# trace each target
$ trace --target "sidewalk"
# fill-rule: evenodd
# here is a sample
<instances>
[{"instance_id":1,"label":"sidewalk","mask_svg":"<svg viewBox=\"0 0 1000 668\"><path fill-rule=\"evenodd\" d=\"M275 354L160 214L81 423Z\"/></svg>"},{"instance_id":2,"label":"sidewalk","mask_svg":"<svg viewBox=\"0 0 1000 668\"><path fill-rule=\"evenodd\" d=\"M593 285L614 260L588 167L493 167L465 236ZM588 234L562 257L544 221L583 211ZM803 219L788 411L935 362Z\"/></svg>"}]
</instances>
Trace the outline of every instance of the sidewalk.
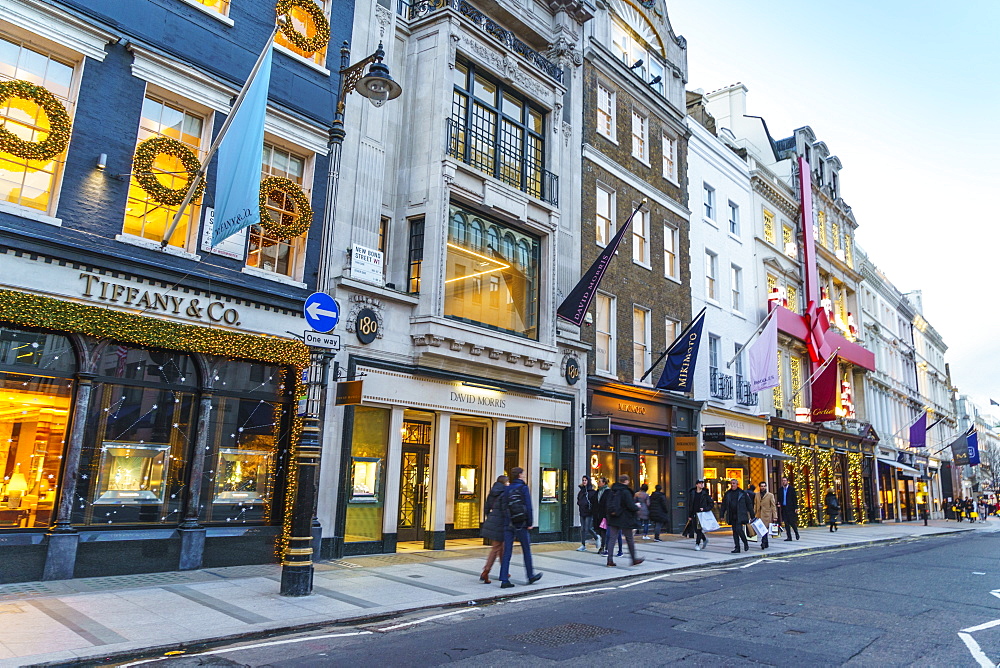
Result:
<instances>
[{"instance_id":1,"label":"sidewalk","mask_svg":"<svg viewBox=\"0 0 1000 668\"><path fill-rule=\"evenodd\" d=\"M280 566L275 564L163 573L0 585L0 667L102 657L154 649L164 651L193 643L338 622L352 622L423 608L478 602L630 576L718 565L740 560L976 529L1000 530L1000 521L974 525L936 520L927 527L915 522L842 527L832 534L825 527L802 529L800 541L771 540L771 547L764 552L753 542L749 553L731 554L732 538L728 531L712 533L707 549L695 552L692 540L668 536L661 542L637 540L637 547L646 562L634 568L627 557L617 559L618 568L609 569L595 551L577 552L578 543L539 544L532 548L536 568L545 574L538 584L526 586L520 552L516 547L511 567L515 588L501 591L497 579L490 585L479 584L478 578L488 547L356 557L316 564L314 595L297 599L279 596Z\"/></svg>"}]
</instances>

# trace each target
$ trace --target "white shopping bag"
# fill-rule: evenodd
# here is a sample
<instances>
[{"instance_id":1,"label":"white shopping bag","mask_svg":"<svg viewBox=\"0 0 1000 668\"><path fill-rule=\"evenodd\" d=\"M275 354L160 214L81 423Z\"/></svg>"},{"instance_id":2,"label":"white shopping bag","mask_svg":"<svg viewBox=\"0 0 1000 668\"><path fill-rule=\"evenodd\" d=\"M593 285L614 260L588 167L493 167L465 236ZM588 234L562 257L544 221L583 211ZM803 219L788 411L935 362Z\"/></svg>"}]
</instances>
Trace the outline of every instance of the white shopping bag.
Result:
<instances>
[{"instance_id":1,"label":"white shopping bag","mask_svg":"<svg viewBox=\"0 0 1000 668\"><path fill-rule=\"evenodd\" d=\"M768 532L768 528L767 527L760 518L755 518L750 524L757 536L760 537L766 536Z\"/></svg>"},{"instance_id":2,"label":"white shopping bag","mask_svg":"<svg viewBox=\"0 0 1000 668\"><path fill-rule=\"evenodd\" d=\"M720 526L713 513L709 511L697 512L697 517L703 532L709 532L718 530Z\"/></svg>"},{"instance_id":3,"label":"white shopping bag","mask_svg":"<svg viewBox=\"0 0 1000 668\"><path fill-rule=\"evenodd\" d=\"M772 537L777 537L779 534L779 525L776 523L771 523L770 526L770 533Z\"/></svg>"}]
</instances>

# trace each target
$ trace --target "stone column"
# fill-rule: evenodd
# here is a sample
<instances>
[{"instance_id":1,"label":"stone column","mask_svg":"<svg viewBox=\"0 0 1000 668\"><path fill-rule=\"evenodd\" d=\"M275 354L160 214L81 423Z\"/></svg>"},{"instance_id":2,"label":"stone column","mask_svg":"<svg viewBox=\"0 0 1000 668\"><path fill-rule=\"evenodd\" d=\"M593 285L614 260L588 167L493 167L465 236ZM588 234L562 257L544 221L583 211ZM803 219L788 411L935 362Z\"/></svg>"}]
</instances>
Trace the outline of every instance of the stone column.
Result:
<instances>
[{"instance_id":1,"label":"stone column","mask_svg":"<svg viewBox=\"0 0 1000 668\"><path fill-rule=\"evenodd\" d=\"M64 460L62 478L59 482L59 496L54 521L47 536L48 540L48 548L42 580L72 579L74 574L76 554L80 536L71 523L71 516L79 472L79 468L85 429L93 388L93 375L80 373L77 377L76 395L70 432L64 453Z\"/></svg>"},{"instance_id":2,"label":"stone column","mask_svg":"<svg viewBox=\"0 0 1000 668\"><path fill-rule=\"evenodd\" d=\"M431 480L430 507L431 525L425 533L425 549L445 550L445 538L446 514L448 491L447 487L450 447L450 437L451 413L440 411L437 415L437 421L431 458Z\"/></svg>"},{"instance_id":3,"label":"stone column","mask_svg":"<svg viewBox=\"0 0 1000 668\"><path fill-rule=\"evenodd\" d=\"M540 460L541 438L541 425L532 423L528 427L529 435L527 447L527 465L524 480L530 487L533 507L532 512L535 520L536 532L540 518L539 514L541 491L541 471Z\"/></svg>"},{"instance_id":4,"label":"stone column","mask_svg":"<svg viewBox=\"0 0 1000 668\"><path fill-rule=\"evenodd\" d=\"M488 487L492 487L492 482L495 481L497 476L504 474L506 433L506 427L507 421L502 419L496 419L494 422L494 448L492 464L493 470L491 471L492 477L487 479Z\"/></svg>"},{"instance_id":5,"label":"stone column","mask_svg":"<svg viewBox=\"0 0 1000 668\"><path fill-rule=\"evenodd\" d=\"M404 406L394 406L391 412L385 470L385 479L383 483L385 494L383 509L383 551L388 552L395 552L396 538L398 526L400 487L400 480L402 449L402 431L404 419Z\"/></svg>"},{"instance_id":6,"label":"stone column","mask_svg":"<svg viewBox=\"0 0 1000 668\"><path fill-rule=\"evenodd\" d=\"M203 481L205 456L208 446L213 396L211 390L202 390L196 430L195 446L193 451L187 486L188 490L185 500L184 518L178 529L181 540L181 545L178 570L195 570L202 567L206 533L206 529L199 523L201 495Z\"/></svg>"}]
</instances>

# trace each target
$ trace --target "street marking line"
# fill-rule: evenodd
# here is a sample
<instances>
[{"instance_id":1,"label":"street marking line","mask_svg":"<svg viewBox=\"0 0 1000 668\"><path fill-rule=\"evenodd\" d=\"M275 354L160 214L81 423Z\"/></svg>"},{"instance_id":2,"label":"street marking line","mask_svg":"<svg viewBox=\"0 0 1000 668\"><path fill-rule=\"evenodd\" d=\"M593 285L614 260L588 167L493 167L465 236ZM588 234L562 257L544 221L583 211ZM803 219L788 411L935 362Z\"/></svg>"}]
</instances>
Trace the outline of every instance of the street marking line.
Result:
<instances>
[{"instance_id":1,"label":"street marking line","mask_svg":"<svg viewBox=\"0 0 1000 668\"><path fill-rule=\"evenodd\" d=\"M963 629L962 628L962 632L968 633L972 633L978 631L983 630L997 626L1000 626L1000 619L985 623L975 626Z\"/></svg>"},{"instance_id":2,"label":"street marking line","mask_svg":"<svg viewBox=\"0 0 1000 668\"><path fill-rule=\"evenodd\" d=\"M377 632L386 632L409 626L420 624L430 621L459 614L478 609L478 607L472 607L431 616L412 621L373 630Z\"/></svg>"},{"instance_id":3,"label":"street marking line","mask_svg":"<svg viewBox=\"0 0 1000 668\"><path fill-rule=\"evenodd\" d=\"M647 583L665 578L674 574L672 573L665 573L660 575L659 575L648 578L634 582L621 585L618 586L619 589L623 589L638 585Z\"/></svg>"},{"instance_id":4,"label":"street marking line","mask_svg":"<svg viewBox=\"0 0 1000 668\"><path fill-rule=\"evenodd\" d=\"M290 639L258 643L236 647L187 654L184 656L199 656L214 655L273 646L316 640L363 635L369 635L373 633L372 631L357 631L353 632L326 634ZM162 660L165 657L158 657L125 664L121 664L118 668L126 668L154 662Z\"/></svg>"},{"instance_id":5,"label":"street marking line","mask_svg":"<svg viewBox=\"0 0 1000 668\"><path fill-rule=\"evenodd\" d=\"M959 632L958 635L966 645L970 652L981 668L996 668L996 664L989 659L983 651L980 646L972 636L967 633Z\"/></svg>"},{"instance_id":6,"label":"street marking line","mask_svg":"<svg viewBox=\"0 0 1000 668\"><path fill-rule=\"evenodd\" d=\"M575 595L580 595L604 591L611 591L619 587L599 587L580 591L581 590L577 590L565 592L560 592L522 597L520 597L504 602L511 603L560 597Z\"/></svg>"}]
</instances>

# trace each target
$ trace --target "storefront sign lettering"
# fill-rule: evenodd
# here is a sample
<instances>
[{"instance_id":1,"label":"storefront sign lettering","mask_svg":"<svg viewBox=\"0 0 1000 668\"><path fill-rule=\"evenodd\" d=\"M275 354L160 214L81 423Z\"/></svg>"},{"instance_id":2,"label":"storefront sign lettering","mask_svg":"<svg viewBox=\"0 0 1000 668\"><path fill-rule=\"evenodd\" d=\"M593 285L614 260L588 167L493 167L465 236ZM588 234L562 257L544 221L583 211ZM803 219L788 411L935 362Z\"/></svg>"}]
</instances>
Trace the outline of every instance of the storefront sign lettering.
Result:
<instances>
[{"instance_id":1,"label":"storefront sign lettering","mask_svg":"<svg viewBox=\"0 0 1000 668\"><path fill-rule=\"evenodd\" d=\"M453 402L459 402L495 408L506 408L506 403L505 399L500 398L480 396L452 391L450 394L450 400Z\"/></svg>"},{"instance_id":2,"label":"storefront sign lettering","mask_svg":"<svg viewBox=\"0 0 1000 668\"><path fill-rule=\"evenodd\" d=\"M618 402L618 410L623 412L644 415L646 414L646 407Z\"/></svg>"},{"instance_id":3,"label":"storefront sign lettering","mask_svg":"<svg viewBox=\"0 0 1000 668\"><path fill-rule=\"evenodd\" d=\"M113 281L82 271L79 276L83 283L82 296L112 304L135 308L154 313L162 313L236 326L241 325L240 314L236 309L227 306L224 302L180 296L169 292L160 292Z\"/></svg>"}]
</instances>

